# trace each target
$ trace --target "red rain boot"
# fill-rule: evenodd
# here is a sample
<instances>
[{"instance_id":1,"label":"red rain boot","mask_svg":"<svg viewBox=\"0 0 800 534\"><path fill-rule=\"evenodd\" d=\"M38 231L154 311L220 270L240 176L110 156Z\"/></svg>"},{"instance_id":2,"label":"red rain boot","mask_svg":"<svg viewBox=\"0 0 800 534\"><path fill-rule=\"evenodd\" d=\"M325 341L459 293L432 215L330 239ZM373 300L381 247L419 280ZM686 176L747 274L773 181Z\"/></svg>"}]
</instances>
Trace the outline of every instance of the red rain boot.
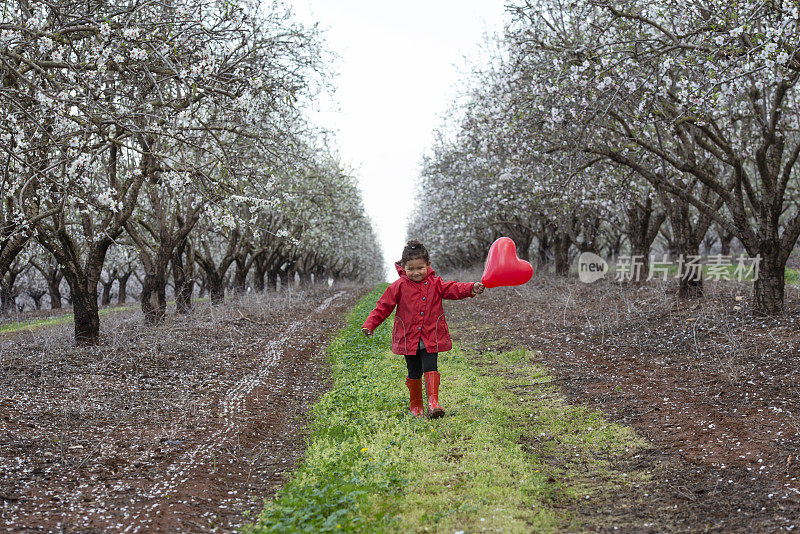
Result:
<instances>
[{"instance_id":1,"label":"red rain boot","mask_svg":"<svg viewBox=\"0 0 800 534\"><path fill-rule=\"evenodd\" d=\"M428 398L428 414L430 418L436 418L441 417L445 414L444 410L440 407L438 400L438 389L440 382L440 373L437 371L429 371L424 374Z\"/></svg>"},{"instance_id":2,"label":"red rain boot","mask_svg":"<svg viewBox=\"0 0 800 534\"><path fill-rule=\"evenodd\" d=\"M414 379L406 378L406 379L406 384L409 390L410 396L410 411L415 416L421 415L423 409L422 396L422 378Z\"/></svg>"}]
</instances>

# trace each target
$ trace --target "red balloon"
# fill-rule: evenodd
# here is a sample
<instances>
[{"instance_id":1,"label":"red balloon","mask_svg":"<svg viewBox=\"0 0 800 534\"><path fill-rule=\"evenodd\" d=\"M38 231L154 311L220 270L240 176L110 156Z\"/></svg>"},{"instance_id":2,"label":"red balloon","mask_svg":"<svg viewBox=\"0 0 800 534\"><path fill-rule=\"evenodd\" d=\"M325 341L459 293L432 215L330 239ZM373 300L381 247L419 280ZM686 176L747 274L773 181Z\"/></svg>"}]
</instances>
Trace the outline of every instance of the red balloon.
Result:
<instances>
[{"instance_id":1,"label":"red balloon","mask_svg":"<svg viewBox=\"0 0 800 534\"><path fill-rule=\"evenodd\" d=\"M501 286L513 286L525 284L530 280L533 274L533 267L529 262L522 260L517 256L515 243L509 237L500 237L491 245L486 262L484 271L481 281L485 287L489 288Z\"/></svg>"}]
</instances>

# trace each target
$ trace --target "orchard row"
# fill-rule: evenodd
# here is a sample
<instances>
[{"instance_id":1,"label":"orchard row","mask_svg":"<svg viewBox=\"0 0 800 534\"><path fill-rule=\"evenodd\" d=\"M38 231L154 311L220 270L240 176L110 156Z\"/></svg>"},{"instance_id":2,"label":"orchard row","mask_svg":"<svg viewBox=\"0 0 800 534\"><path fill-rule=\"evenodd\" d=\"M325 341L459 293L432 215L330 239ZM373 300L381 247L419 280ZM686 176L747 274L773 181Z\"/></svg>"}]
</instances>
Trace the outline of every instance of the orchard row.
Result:
<instances>
[{"instance_id":1,"label":"orchard row","mask_svg":"<svg viewBox=\"0 0 800 534\"><path fill-rule=\"evenodd\" d=\"M800 72L798 2L659 0L518 0L508 7L511 17L489 66L476 72L457 124L446 125L425 162L418 208L410 226L411 234L427 236L440 263L455 265L481 262L488 246L499 234L514 237L522 255L535 254L542 268L552 257L557 274L568 273L571 254L589 251L615 257L622 250L646 258L658 247L684 257L698 254L702 244L720 240L720 253L729 254L731 242L752 258L760 258L759 278L754 283L754 312L772 314L783 309L784 269L800 235L798 164L800 153L800 106L797 83ZM702 283L681 276L681 296L702 295Z\"/></svg>"},{"instance_id":2,"label":"orchard row","mask_svg":"<svg viewBox=\"0 0 800 534\"><path fill-rule=\"evenodd\" d=\"M6 1L0 31L0 201L0 274L7 302L17 276L28 266L40 273L53 299L61 276L67 282L74 313L76 342L95 343L99 336L98 285L125 279L135 271L142 281L141 302L147 321L158 322L165 316L167 283L171 277L179 311L188 311L196 278L216 302L224 296L224 279L233 265L233 285L243 289L249 279L256 289L279 276L374 278L382 272L382 256L355 182L329 145L329 134L310 125L304 112L328 82L324 52L315 29L299 25L283 4L242 0L167 0L103 2L64 0L45 2Z\"/></svg>"}]
</instances>

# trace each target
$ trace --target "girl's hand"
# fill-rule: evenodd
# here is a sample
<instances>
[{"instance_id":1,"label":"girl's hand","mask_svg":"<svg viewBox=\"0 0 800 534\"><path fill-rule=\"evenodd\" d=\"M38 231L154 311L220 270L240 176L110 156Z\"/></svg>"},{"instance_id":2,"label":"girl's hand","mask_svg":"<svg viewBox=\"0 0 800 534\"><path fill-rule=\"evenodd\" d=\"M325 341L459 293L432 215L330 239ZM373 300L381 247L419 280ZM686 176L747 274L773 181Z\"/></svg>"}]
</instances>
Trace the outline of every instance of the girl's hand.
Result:
<instances>
[{"instance_id":1,"label":"girl's hand","mask_svg":"<svg viewBox=\"0 0 800 534\"><path fill-rule=\"evenodd\" d=\"M477 282L473 284L472 292L474 296L475 295L482 293L484 291L485 287L481 282Z\"/></svg>"},{"instance_id":2,"label":"girl's hand","mask_svg":"<svg viewBox=\"0 0 800 534\"><path fill-rule=\"evenodd\" d=\"M372 331L366 328L362 328L362 332L368 337L372 335Z\"/></svg>"}]
</instances>

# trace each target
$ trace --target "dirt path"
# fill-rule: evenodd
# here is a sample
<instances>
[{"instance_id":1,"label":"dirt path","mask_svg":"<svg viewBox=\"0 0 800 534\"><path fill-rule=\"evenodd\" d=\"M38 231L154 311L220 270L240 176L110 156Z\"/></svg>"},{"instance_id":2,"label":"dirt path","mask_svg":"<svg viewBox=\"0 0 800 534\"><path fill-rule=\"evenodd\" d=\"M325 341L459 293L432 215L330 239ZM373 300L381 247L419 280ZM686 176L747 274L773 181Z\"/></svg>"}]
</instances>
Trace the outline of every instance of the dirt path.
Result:
<instances>
[{"instance_id":1,"label":"dirt path","mask_svg":"<svg viewBox=\"0 0 800 534\"><path fill-rule=\"evenodd\" d=\"M271 495L303 455L305 414L327 387L322 348L364 290L356 287L333 290L319 289L292 296L244 298L226 304L223 309L200 306L190 318L172 318L156 331L146 329L135 316L106 327L102 345L92 349L68 349L56 356L55 349L69 332L56 333L39 348L33 335L20 334L16 340L2 339L4 377L0 397L0 524L8 531L42 530L140 532L232 531L245 520L242 514L259 512L263 498Z\"/></svg>"},{"instance_id":2,"label":"dirt path","mask_svg":"<svg viewBox=\"0 0 800 534\"><path fill-rule=\"evenodd\" d=\"M455 341L477 349L487 343L521 345L542 352L542 364L549 368L571 402L598 407L613 420L631 425L653 444L653 449L630 459L628 468L646 471L653 477L653 485L636 494L611 496L607 502L573 503L574 511L600 518L637 518L644 531L739 531L758 532L797 531L800 527L800 375L796 360L800 349L800 307L793 292L787 295L788 313L772 320L749 316L748 288L734 285L709 287L707 299L680 303L662 288L637 289L583 285L576 281L543 279L524 287L489 290L475 306L451 305L447 311Z\"/></svg>"}]
</instances>

